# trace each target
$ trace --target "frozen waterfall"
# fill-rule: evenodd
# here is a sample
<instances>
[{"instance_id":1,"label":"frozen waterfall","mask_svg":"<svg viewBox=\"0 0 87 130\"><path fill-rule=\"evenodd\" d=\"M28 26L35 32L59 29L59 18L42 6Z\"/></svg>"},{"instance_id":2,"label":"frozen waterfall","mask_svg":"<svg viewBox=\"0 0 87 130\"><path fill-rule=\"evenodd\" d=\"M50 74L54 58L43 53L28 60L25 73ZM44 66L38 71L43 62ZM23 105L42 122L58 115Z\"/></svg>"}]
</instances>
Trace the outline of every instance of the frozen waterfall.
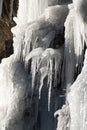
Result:
<instances>
[{"instance_id":1,"label":"frozen waterfall","mask_svg":"<svg viewBox=\"0 0 87 130\"><path fill-rule=\"evenodd\" d=\"M0 65L0 130L87 130L87 94L86 90L87 84L87 73L87 52L86 48L87 42L87 35L86 31L87 27L86 17L87 13L86 10L87 4L86 0L73 0L72 4L68 5L66 4L72 2L69 0L54 0L56 1L50 0L19 0L19 5L17 17L14 19L17 25L12 29L13 36L13 40L14 54L7 58L3 59ZM10 8L10 19L12 16L12 12L14 0L12 0ZM62 5L56 5L60 3Z\"/></svg>"}]
</instances>

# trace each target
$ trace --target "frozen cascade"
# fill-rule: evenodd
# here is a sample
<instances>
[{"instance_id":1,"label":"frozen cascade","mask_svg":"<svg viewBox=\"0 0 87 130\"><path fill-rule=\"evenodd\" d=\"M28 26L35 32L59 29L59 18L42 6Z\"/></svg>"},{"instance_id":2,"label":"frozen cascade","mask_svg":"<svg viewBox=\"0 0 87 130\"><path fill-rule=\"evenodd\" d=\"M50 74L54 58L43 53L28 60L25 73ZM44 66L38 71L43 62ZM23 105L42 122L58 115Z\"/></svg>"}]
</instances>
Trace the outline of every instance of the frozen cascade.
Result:
<instances>
[{"instance_id":1,"label":"frozen cascade","mask_svg":"<svg viewBox=\"0 0 87 130\"><path fill-rule=\"evenodd\" d=\"M45 9L44 15L37 20L32 22L28 21L28 9L30 9L26 6L31 6L27 3L29 2L28 0L24 1L24 2L20 0L19 3L18 17L16 18L15 18L17 25L17 26L12 29L13 34L14 38L13 37L14 43L13 42L14 50L14 54L10 57L2 60L2 62L0 65L0 84L1 90L3 97L3 104L1 101L0 109L1 107L0 126L0 130L32 130L30 129L43 130L45 129L50 130L56 130L56 118L54 118L54 112L61 106L64 101L64 98L61 99L60 95L62 94L62 90L57 88L61 86L60 84L61 76L61 68L63 60L63 51L64 47L62 42L59 46L55 41L56 37L57 36L61 33L63 33L64 25L65 20L69 10L67 6L57 6L51 7L46 10ZM54 44L57 44L56 47L54 47ZM25 14L27 14L26 16L25 18Z\"/></svg>"},{"instance_id":2,"label":"frozen cascade","mask_svg":"<svg viewBox=\"0 0 87 130\"><path fill-rule=\"evenodd\" d=\"M2 13L3 4L3 0L0 0L0 17Z\"/></svg>"}]
</instances>

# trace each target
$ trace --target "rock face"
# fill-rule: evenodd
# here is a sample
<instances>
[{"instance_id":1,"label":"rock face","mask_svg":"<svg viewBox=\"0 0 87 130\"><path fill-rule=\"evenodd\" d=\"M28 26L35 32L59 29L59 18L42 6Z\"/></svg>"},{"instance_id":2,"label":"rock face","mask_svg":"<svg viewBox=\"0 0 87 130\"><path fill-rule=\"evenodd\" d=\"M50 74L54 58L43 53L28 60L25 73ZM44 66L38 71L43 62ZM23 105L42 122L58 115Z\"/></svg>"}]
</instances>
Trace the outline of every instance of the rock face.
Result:
<instances>
[{"instance_id":1,"label":"rock face","mask_svg":"<svg viewBox=\"0 0 87 130\"><path fill-rule=\"evenodd\" d=\"M12 54L13 51L12 46L12 34L10 30L11 28L10 24L2 19L0 19L0 62L2 58L7 57L11 54Z\"/></svg>"},{"instance_id":2,"label":"rock face","mask_svg":"<svg viewBox=\"0 0 87 130\"><path fill-rule=\"evenodd\" d=\"M10 15L10 9L11 11L10 3L11 5L10 0L4 0L3 3L2 9L2 13L0 19L0 61L1 63L1 59L9 56L13 53L13 47L12 43L13 43L12 39L13 37L11 31L11 27L15 25L15 23L11 20ZM17 12L17 8L18 2L17 0L15 1L14 2L13 6L12 19L15 15L16 17Z\"/></svg>"}]
</instances>

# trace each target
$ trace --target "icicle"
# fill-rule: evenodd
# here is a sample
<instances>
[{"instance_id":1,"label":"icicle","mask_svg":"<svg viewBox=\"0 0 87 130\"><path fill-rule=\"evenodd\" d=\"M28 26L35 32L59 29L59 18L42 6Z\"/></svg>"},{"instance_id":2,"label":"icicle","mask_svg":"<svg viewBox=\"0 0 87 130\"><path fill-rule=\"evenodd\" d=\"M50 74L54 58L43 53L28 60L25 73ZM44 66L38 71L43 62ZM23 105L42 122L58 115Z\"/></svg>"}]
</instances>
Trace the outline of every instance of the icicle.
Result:
<instances>
[{"instance_id":1,"label":"icicle","mask_svg":"<svg viewBox=\"0 0 87 130\"><path fill-rule=\"evenodd\" d=\"M32 93L33 93L35 85L36 74L38 70L37 70L39 66L40 58L40 56L37 57L33 58L32 59L31 67L32 79Z\"/></svg>"},{"instance_id":2,"label":"icicle","mask_svg":"<svg viewBox=\"0 0 87 130\"><path fill-rule=\"evenodd\" d=\"M0 0L0 15L1 17L3 6L3 0Z\"/></svg>"},{"instance_id":3,"label":"icicle","mask_svg":"<svg viewBox=\"0 0 87 130\"><path fill-rule=\"evenodd\" d=\"M43 85L44 80L48 73L48 68L47 67L43 67L40 69L41 75L41 77L39 90L39 100L41 97L41 92Z\"/></svg>"},{"instance_id":4,"label":"icicle","mask_svg":"<svg viewBox=\"0 0 87 130\"><path fill-rule=\"evenodd\" d=\"M10 22L12 20L13 8L14 0L10 0Z\"/></svg>"},{"instance_id":5,"label":"icicle","mask_svg":"<svg viewBox=\"0 0 87 130\"><path fill-rule=\"evenodd\" d=\"M50 111L50 106L51 96L52 84L53 71L53 60L51 58L49 62L49 67L50 73L48 75L48 86L49 84L48 93L48 111Z\"/></svg>"}]
</instances>

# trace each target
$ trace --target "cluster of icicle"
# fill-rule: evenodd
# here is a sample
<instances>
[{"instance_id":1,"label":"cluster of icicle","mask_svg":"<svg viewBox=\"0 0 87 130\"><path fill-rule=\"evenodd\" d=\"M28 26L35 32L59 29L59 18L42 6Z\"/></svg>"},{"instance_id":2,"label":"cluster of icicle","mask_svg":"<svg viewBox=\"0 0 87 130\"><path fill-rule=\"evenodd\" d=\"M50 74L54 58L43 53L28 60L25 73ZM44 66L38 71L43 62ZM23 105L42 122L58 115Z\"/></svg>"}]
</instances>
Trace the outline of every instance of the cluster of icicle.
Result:
<instances>
[{"instance_id":1,"label":"cluster of icicle","mask_svg":"<svg viewBox=\"0 0 87 130\"><path fill-rule=\"evenodd\" d=\"M67 13L68 15L68 10L67 6L63 6L63 8L60 6L54 6L56 7L51 7L47 9L46 9L45 13L43 17L39 18L39 20L35 21L32 23L25 25L21 25L24 27L20 27L20 25L18 24L19 27L16 27L12 29L13 35L14 33L16 37L14 39L14 49L15 55L17 59L22 59L25 65L26 70L28 71L29 66L32 69L30 69L32 77L32 94L33 96L33 92L36 86L35 80L39 80L40 81L39 92L39 99L41 96L41 92L43 85L44 79L47 78L47 85L49 90L48 93L48 110L50 110L50 105L51 91L52 87L55 88L60 81L61 74L60 76L60 74L62 61L63 59L63 46L60 48L56 49L50 48L51 43L54 42L55 36L55 35L59 33L59 31L62 27L63 30L63 24L65 20ZM37 79L37 74L39 74L41 78ZM17 46L17 40L19 40L19 44ZM15 33L16 28L18 31L16 32ZM16 21L18 20L16 19L15 19ZM20 32L20 35L17 35L19 34ZM32 64L31 65L31 66L28 65ZM57 16L58 14L58 18ZM24 21L23 23L25 23ZM28 25L28 29L27 27ZM56 30L55 28L56 26ZM16 33L18 32L18 34ZM20 13L20 10L19 11ZM59 11L61 12L58 12Z\"/></svg>"}]
</instances>

